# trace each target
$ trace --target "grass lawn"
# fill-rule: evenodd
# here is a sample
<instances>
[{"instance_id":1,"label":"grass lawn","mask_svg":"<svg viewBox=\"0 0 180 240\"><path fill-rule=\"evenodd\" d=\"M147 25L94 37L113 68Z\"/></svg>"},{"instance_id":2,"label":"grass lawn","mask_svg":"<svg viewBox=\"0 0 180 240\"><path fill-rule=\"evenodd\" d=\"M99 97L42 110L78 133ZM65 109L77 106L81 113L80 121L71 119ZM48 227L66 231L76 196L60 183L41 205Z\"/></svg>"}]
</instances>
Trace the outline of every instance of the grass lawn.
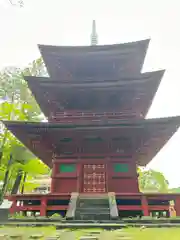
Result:
<instances>
[{"instance_id":1,"label":"grass lawn","mask_svg":"<svg viewBox=\"0 0 180 240\"><path fill-rule=\"evenodd\" d=\"M131 239L144 240L179 240L180 238L180 228L163 228L151 229L149 228L141 230L137 228L131 228L127 230L126 230L130 235L133 238Z\"/></svg>"},{"instance_id":2,"label":"grass lawn","mask_svg":"<svg viewBox=\"0 0 180 240\"><path fill-rule=\"evenodd\" d=\"M27 237L34 234L41 234L41 233L45 236L54 236L57 234L55 233L64 234L68 234L69 235L68 239L72 240L75 239L79 239L80 236L85 236L91 233L95 234L95 232L99 232L102 231L102 235L100 235L102 240L117 239L116 235L122 235L122 233L131 237L130 239L139 240L179 240L180 238L180 228L163 228L151 229L149 228L145 229L131 228L119 230L109 231L104 231L100 229L91 229L73 230L75 231L67 230L60 230L56 231L55 228L51 227L42 228L30 227L19 227L14 228L8 227L1 227L0 230L0 234L6 234L11 235L17 233L17 234L21 234L25 237ZM67 233L61 233L65 231L71 231L69 234Z\"/></svg>"}]
</instances>

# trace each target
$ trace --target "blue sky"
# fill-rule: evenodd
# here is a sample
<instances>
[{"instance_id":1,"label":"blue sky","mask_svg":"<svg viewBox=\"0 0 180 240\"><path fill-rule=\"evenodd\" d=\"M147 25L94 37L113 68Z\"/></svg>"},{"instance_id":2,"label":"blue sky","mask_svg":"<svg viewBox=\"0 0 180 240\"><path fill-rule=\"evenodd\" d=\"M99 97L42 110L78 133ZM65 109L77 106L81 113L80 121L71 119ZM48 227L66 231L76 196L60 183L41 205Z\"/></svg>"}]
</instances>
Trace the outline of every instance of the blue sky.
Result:
<instances>
[{"instance_id":1,"label":"blue sky","mask_svg":"<svg viewBox=\"0 0 180 240\"><path fill-rule=\"evenodd\" d=\"M0 0L0 68L7 66L24 66L39 56L39 52L37 48L37 44L71 45L90 45L90 37L92 20L96 18L99 44L110 44L151 38L151 40L146 59L144 64L143 71L150 71L165 68L166 72L149 113L147 117L160 117L180 115L180 86L179 73L180 63L179 59L180 53L180 29L179 25L180 19L180 0L166 0L102 0L78 0L74 1L70 0L24 0L25 8L11 7L8 0ZM174 136L155 158L154 158L149 167L163 172L169 181L172 187L180 186L180 178L179 174L180 164L179 150L180 136L180 130Z\"/></svg>"}]
</instances>

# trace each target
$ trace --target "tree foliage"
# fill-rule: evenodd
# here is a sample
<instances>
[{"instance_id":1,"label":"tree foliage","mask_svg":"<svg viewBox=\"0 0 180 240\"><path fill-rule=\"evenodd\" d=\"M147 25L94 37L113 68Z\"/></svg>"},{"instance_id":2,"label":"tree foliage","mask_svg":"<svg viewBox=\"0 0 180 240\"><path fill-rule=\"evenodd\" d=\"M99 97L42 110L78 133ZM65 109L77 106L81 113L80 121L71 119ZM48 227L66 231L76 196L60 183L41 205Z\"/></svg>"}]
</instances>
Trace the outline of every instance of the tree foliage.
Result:
<instances>
[{"instance_id":1,"label":"tree foliage","mask_svg":"<svg viewBox=\"0 0 180 240\"><path fill-rule=\"evenodd\" d=\"M35 61L28 67L22 70L18 68L7 68L0 72L0 96L1 102L7 102L16 104L16 107L25 113L28 118L27 120L34 120L33 118L36 116L41 114L41 111L39 107L31 93L23 76L47 76L47 74L42 58L40 58ZM27 107L29 107L29 108L27 112ZM28 106L26 105L24 104L28 104Z\"/></svg>"},{"instance_id":2,"label":"tree foliage","mask_svg":"<svg viewBox=\"0 0 180 240\"><path fill-rule=\"evenodd\" d=\"M141 191L144 192L159 192L163 193L164 192L168 192L168 187L169 183L168 182L162 173L151 169L150 170L146 170L138 169L139 177L139 186Z\"/></svg>"},{"instance_id":3,"label":"tree foliage","mask_svg":"<svg viewBox=\"0 0 180 240\"><path fill-rule=\"evenodd\" d=\"M180 187L176 187L178 188L173 188L168 191L171 193L180 193Z\"/></svg>"},{"instance_id":4,"label":"tree foliage","mask_svg":"<svg viewBox=\"0 0 180 240\"><path fill-rule=\"evenodd\" d=\"M27 68L22 71L16 68L8 68L3 70L0 74L0 121L8 121L12 120L19 121L41 121L43 117L42 116L40 109L28 88L27 84L22 75L32 75L41 76L46 74L44 64L41 58L35 61ZM16 137L9 132L2 123L0 127L0 151L1 155L0 158L0 181L3 181L7 172L8 167L8 178L5 184L6 191L11 191L13 185L18 176L20 172L22 176L26 175L26 180L24 188L28 190L38 185L33 186L30 182L37 174L46 174L50 169L45 165L38 159L20 142L16 138ZM12 157L12 162L9 166L8 163L11 155Z\"/></svg>"}]
</instances>

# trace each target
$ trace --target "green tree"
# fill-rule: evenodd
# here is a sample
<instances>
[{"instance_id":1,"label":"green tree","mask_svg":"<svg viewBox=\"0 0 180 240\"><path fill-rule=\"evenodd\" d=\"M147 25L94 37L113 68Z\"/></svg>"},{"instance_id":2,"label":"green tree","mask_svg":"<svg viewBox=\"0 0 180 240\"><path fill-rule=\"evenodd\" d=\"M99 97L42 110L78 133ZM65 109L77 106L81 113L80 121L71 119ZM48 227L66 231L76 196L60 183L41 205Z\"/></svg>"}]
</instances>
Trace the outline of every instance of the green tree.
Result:
<instances>
[{"instance_id":1,"label":"green tree","mask_svg":"<svg viewBox=\"0 0 180 240\"><path fill-rule=\"evenodd\" d=\"M42 60L42 58L40 58L35 61L34 61L26 68L22 70L18 68L6 68L1 72L0 73L0 97L1 101L5 101L11 103L15 103L20 106L21 111L23 111L27 114L28 120L34 121L32 120L40 120L35 118L41 114L41 111L39 107L31 93L27 85L27 83L24 79L23 76L47 76L47 72L44 64ZM26 111L23 108L22 104L23 104L26 103L32 107Z\"/></svg>"},{"instance_id":2,"label":"green tree","mask_svg":"<svg viewBox=\"0 0 180 240\"><path fill-rule=\"evenodd\" d=\"M35 175L38 174L46 174L49 172L49 168L38 159L25 147L16 139L14 135L13 135L8 131L4 128L1 129L3 129L1 134L0 135L0 142L3 142L3 148L1 162L0 175L0 179L1 181L5 179L5 176L8 169L8 177L5 184L5 192L7 191L11 191L13 185L15 180L18 176L18 173L21 172L23 177L24 173L25 174L27 175L26 179L26 183L24 187L26 190L32 188L37 187L36 185L30 184L30 182ZM17 109L15 109L15 113L16 120L22 120L27 118L23 115L22 112ZM12 157L12 161L10 165L9 164L9 160L11 155ZM6 113L3 115L6 116ZM5 142L4 138L6 138ZM3 105L5 104L4 102ZM7 104L10 105L12 104Z\"/></svg>"},{"instance_id":3,"label":"green tree","mask_svg":"<svg viewBox=\"0 0 180 240\"><path fill-rule=\"evenodd\" d=\"M171 193L180 193L180 187L176 188L169 189L170 194Z\"/></svg>"},{"instance_id":4,"label":"green tree","mask_svg":"<svg viewBox=\"0 0 180 240\"><path fill-rule=\"evenodd\" d=\"M47 75L42 59L40 58L32 63L30 66L22 71L16 68L8 68L3 70L0 74L0 97L1 101L0 106L0 120L32 121L42 121L41 112L28 87L26 82L23 78L23 75L34 75L38 76ZM0 129L0 149L1 153L0 160L0 180L2 181L6 179L4 186L5 191L11 191L14 184L17 185L17 183L23 185L21 180L26 178L25 184L22 188L34 188L30 182L36 174L47 174L49 171L48 167L45 165L38 159L29 151L7 130L3 124L1 124ZM12 160L10 164L9 163L10 156L12 156ZM8 177L4 178L7 174L8 172Z\"/></svg>"},{"instance_id":5,"label":"green tree","mask_svg":"<svg viewBox=\"0 0 180 240\"><path fill-rule=\"evenodd\" d=\"M138 169L139 177L139 186L141 191L144 192L168 192L168 187L169 183L168 182L162 173L151 169L150 170L146 170Z\"/></svg>"}]
</instances>

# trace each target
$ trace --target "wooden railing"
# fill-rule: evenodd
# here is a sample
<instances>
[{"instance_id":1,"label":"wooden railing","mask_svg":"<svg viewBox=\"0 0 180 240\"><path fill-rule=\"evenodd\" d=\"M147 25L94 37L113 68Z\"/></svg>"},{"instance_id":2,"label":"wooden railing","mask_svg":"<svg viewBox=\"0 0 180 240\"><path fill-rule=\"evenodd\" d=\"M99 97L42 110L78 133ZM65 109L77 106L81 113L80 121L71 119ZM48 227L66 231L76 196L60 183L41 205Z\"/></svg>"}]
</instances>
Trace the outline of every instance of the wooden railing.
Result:
<instances>
[{"instance_id":1,"label":"wooden railing","mask_svg":"<svg viewBox=\"0 0 180 240\"><path fill-rule=\"evenodd\" d=\"M128 111L124 111L122 112L83 112L60 112L55 115L52 114L49 118L49 121L64 122L72 122L82 120L100 121L102 119L115 119L113 120L120 119L127 119L138 118L142 118L142 116L136 116L138 115L134 112Z\"/></svg>"},{"instance_id":2,"label":"wooden railing","mask_svg":"<svg viewBox=\"0 0 180 240\"><path fill-rule=\"evenodd\" d=\"M66 199L70 200L70 194L52 194L42 195L40 194L35 196L33 195L14 195L9 197L9 200L13 201L13 204L10 211L13 213L23 211L39 211L41 216L46 216L46 212L49 210L53 210L55 211L62 210L66 211L68 209L68 205L49 205L48 202L49 199ZM141 204L137 205L125 205L117 204L117 207L119 211L128 210L126 211L133 210L138 211L142 211L144 216L149 216L151 211L169 211L170 213L170 204L164 204L150 205L148 204L148 200L155 199L159 199L163 200L164 199L169 200L173 199L175 203L174 208L176 212L176 216L180 216L180 194L153 194L152 196L146 195L140 193L138 194L116 194L116 199L125 199L131 199L133 198L141 200ZM40 200L39 205L34 205L25 203L24 201L27 200L31 200L32 198L35 200ZM19 200L22 203L18 204Z\"/></svg>"}]
</instances>

